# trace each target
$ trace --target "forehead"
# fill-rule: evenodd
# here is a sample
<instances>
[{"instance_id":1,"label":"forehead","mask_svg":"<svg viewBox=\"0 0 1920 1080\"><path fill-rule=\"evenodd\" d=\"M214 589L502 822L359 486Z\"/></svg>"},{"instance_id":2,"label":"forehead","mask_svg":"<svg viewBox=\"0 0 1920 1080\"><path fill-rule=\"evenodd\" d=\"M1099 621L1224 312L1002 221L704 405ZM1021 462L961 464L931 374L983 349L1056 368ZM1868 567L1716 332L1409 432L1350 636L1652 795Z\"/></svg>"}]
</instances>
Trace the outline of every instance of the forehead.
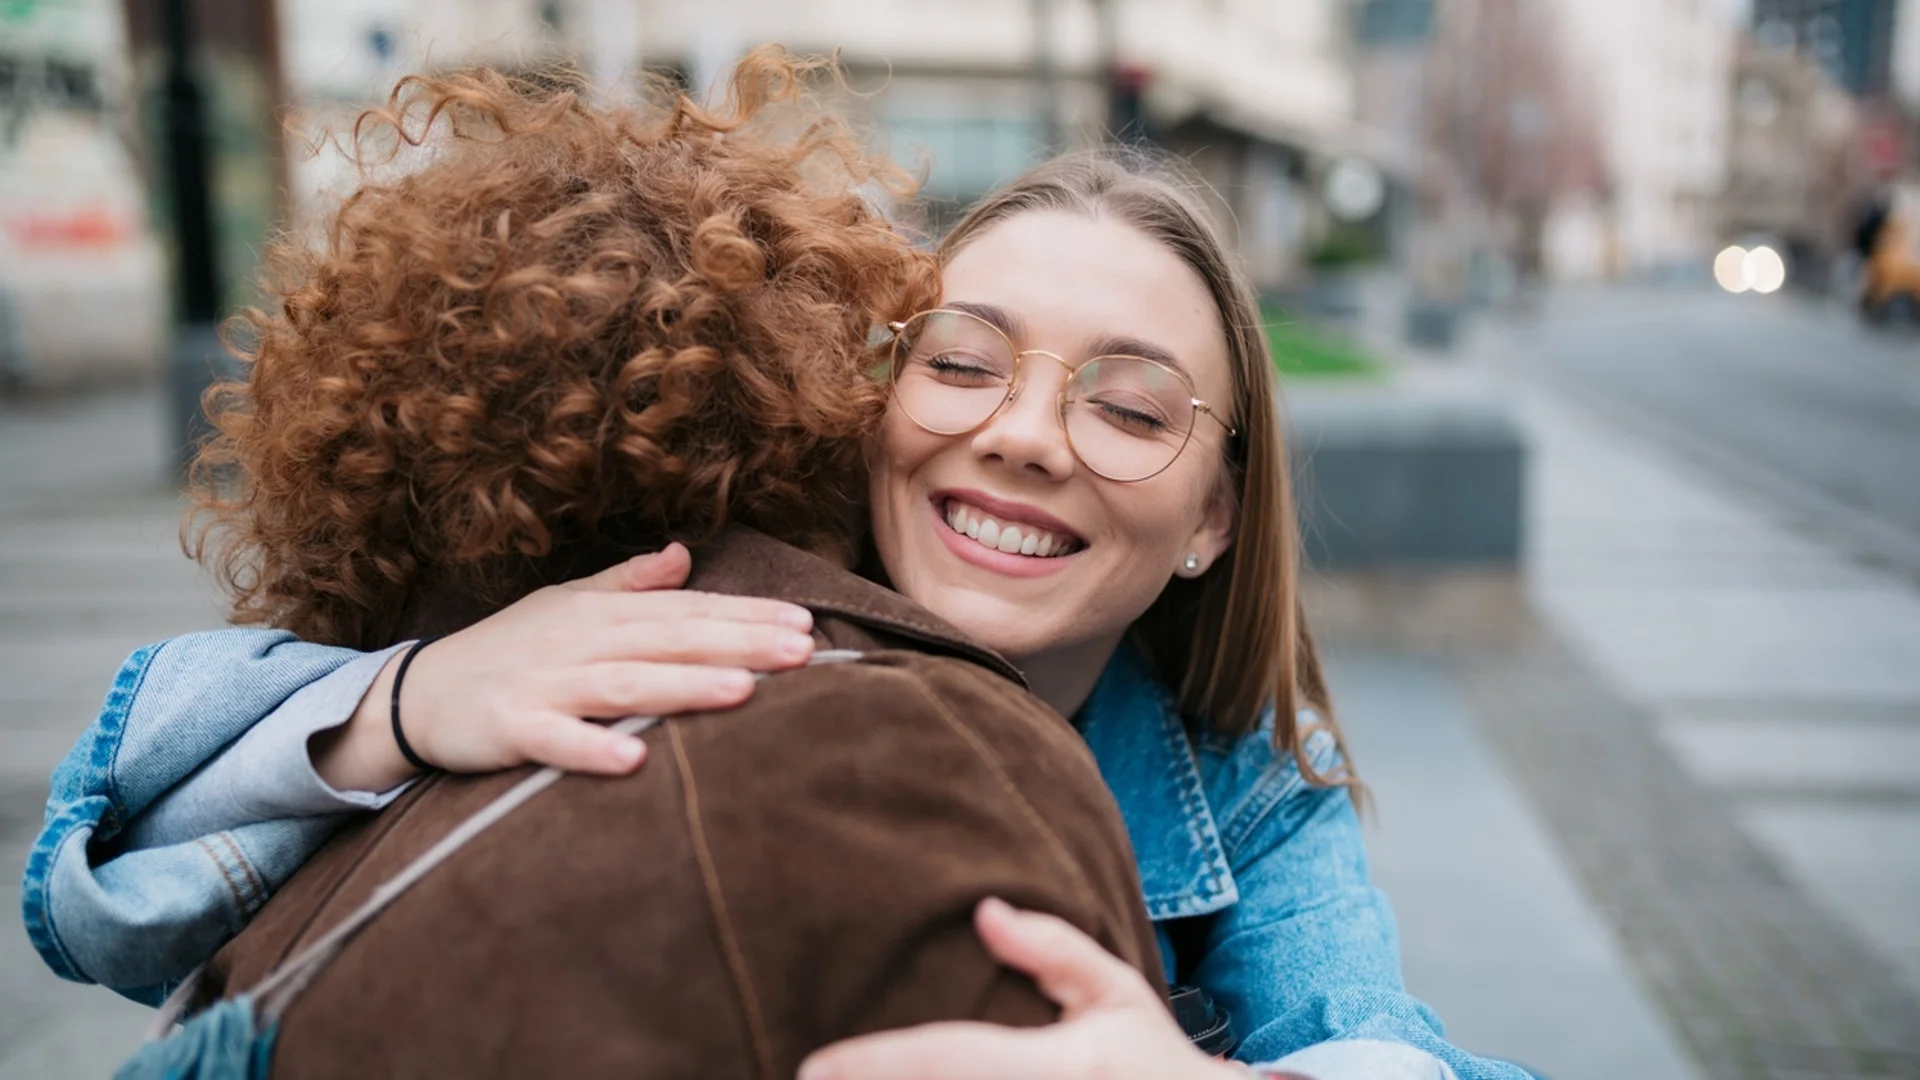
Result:
<instances>
[{"instance_id":1,"label":"forehead","mask_svg":"<svg viewBox=\"0 0 1920 1080\"><path fill-rule=\"evenodd\" d=\"M1224 332L1219 312L1199 274L1167 248L1130 225L1118 221L1057 212L1032 212L1008 219L981 232L949 260L943 275L943 302L993 305L1012 315L1025 337L1016 346L1057 352L1071 361L1084 359L1106 339L1137 339L1173 354L1192 377L1203 398L1222 401L1231 385Z\"/></svg>"}]
</instances>

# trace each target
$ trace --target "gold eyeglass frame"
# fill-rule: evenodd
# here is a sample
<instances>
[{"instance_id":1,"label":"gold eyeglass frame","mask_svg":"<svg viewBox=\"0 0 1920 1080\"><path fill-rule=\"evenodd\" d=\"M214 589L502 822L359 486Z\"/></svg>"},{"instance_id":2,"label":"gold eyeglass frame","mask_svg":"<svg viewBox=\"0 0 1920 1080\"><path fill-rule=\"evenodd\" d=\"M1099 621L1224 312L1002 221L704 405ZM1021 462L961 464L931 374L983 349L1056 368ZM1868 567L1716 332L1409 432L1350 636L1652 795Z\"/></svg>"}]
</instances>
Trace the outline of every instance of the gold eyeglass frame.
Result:
<instances>
[{"instance_id":1,"label":"gold eyeglass frame","mask_svg":"<svg viewBox=\"0 0 1920 1080\"><path fill-rule=\"evenodd\" d=\"M1116 483L1136 483L1151 479L1170 468L1190 444L1198 422L1191 420L1178 448L1158 470L1137 478L1121 479L1107 475L1089 464L1075 446L1067 422L1067 393L1079 371L1101 360L1124 359L1148 364L1167 372L1186 387L1190 404L1197 414L1204 414L1222 427L1229 437L1238 437L1239 431L1217 415L1210 404L1194 395L1194 384L1184 372L1153 359L1125 354L1103 354L1074 365L1055 353L1041 349L1018 350L999 327L975 314L953 309L937 308L917 313L906 320L886 323L893 337L888 367L889 391L896 387L900 363L899 351L908 325L928 316L945 315L961 317L986 328L1002 341L1013 360L1013 368L1008 377L1006 393L989 413L970 427L952 432L939 431L917 418L902 403L901 411L920 428L934 435L955 436L968 434L988 424L1018 396L1022 385L1021 374L1023 362L1029 356L1043 356L1067 369L1067 380L1056 398L1061 430L1076 460L1096 475Z\"/></svg>"}]
</instances>

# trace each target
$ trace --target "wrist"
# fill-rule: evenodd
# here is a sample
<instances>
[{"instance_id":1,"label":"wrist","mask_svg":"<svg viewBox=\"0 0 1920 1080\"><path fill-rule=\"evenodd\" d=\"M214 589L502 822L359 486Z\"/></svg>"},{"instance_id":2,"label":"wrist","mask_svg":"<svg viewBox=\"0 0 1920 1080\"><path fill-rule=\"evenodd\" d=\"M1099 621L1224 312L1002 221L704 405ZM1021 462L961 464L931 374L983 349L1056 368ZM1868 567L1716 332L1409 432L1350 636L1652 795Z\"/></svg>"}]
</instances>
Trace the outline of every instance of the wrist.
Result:
<instances>
[{"instance_id":1,"label":"wrist","mask_svg":"<svg viewBox=\"0 0 1920 1080\"><path fill-rule=\"evenodd\" d=\"M404 649L387 658L346 724L317 734L309 743L313 767L321 779L336 790L382 793L420 774L404 757L392 737L390 706L392 690Z\"/></svg>"}]
</instances>

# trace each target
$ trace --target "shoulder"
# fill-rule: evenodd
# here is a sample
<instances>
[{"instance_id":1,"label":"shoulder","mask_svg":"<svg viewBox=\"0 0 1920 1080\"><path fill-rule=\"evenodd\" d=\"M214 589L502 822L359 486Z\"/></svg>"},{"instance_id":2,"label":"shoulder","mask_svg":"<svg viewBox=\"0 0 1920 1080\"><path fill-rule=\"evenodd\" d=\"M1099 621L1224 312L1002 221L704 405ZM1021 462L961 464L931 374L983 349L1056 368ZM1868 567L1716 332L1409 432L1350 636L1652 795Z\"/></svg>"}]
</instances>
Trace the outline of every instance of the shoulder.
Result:
<instances>
[{"instance_id":1,"label":"shoulder","mask_svg":"<svg viewBox=\"0 0 1920 1080\"><path fill-rule=\"evenodd\" d=\"M837 730L813 733L825 738L879 739L896 745L905 742L952 742L975 756L999 762L1016 771L1031 757L1068 762L1089 777L1098 779L1091 753L1065 720L1026 690L1002 676L964 659L909 650L881 650L867 653L857 661L813 666L766 678L746 708L776 724L811 727L819 716L831 714L844 718Z\"/></svg>"},{"instance_id":2,"label":"shoulder","mask_svg":"<svg viewBox=\"0 0 1920 1080\"><path fill-rule=\"evenodd\" d=\"M1264 848L1301 827L1332 801L1350 803L1348 789L1314 782L1291 750L1275 743L1276 711L1269 705L1255 728L1237 737L1202 735L1196 748L1206 792L1230 860L1238 862L1253 848ZM1304 756L1314 778L1334 775L1346 762L1330 726L1315 710L1301 709L1294 715L1297 728L1304 733Z\"/></svg>"}]
</instances>

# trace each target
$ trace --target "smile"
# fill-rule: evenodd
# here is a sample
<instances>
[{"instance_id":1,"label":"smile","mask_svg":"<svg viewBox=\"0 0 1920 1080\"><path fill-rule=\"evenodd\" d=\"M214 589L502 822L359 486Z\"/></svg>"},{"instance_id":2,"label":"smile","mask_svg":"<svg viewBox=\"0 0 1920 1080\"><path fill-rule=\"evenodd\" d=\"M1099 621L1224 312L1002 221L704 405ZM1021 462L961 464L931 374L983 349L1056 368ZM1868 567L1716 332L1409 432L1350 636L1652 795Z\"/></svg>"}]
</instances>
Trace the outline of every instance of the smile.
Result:
<instances>
[{"instance_id":1,"label":"smile","mask_svg":"<svg viewBox=\"0 0 1920 1080\"><path fill-rule=\"evenodd\" d=\"M1075 553L1087 545L1077 537L1033 523L1009 519L1007 515L996 516L958 498L949 497L942 501L941 514L949 529L983 547L1007 554L1039 559L1058 558Z\"/></svg>"}]
</instances>

